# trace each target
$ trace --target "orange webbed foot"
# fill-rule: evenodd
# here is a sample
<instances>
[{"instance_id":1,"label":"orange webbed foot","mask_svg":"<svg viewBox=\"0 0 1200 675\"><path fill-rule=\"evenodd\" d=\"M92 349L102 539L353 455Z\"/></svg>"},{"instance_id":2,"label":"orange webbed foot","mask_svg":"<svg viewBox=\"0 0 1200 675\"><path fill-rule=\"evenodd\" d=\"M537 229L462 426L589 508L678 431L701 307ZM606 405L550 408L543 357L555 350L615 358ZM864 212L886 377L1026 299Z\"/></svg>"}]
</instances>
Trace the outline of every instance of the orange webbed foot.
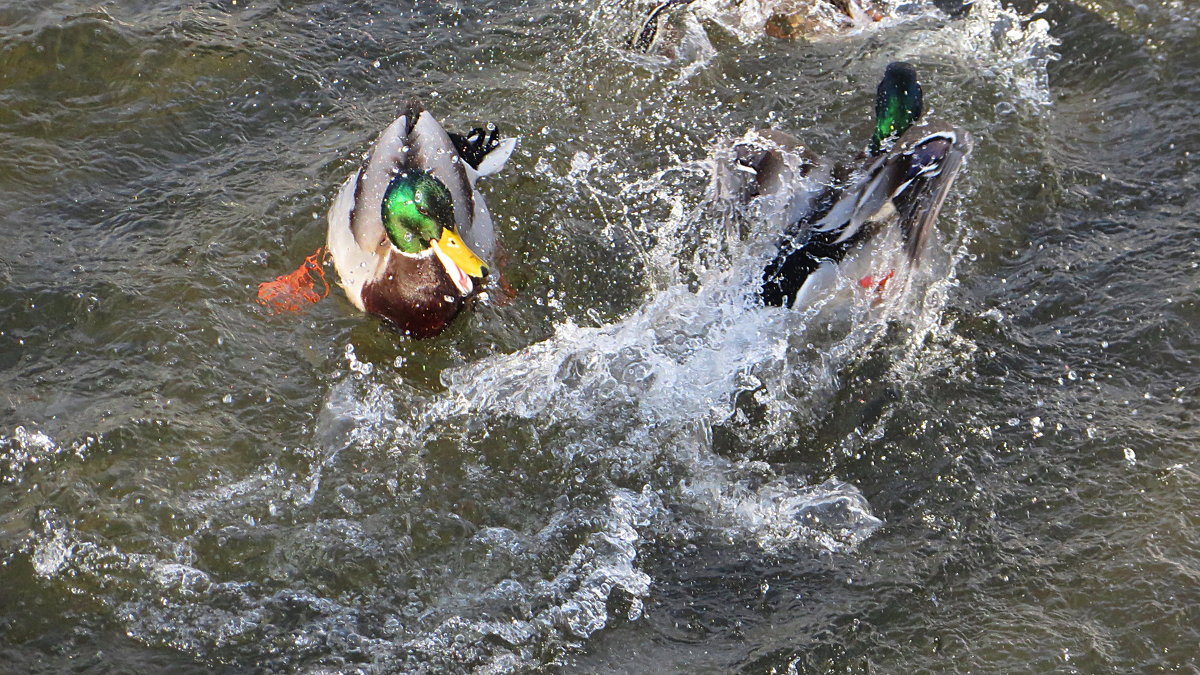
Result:
<instances>
[{"instance_id":1,"label":"orange webbed foot","mask_svg":"<svg viewBox=\"0 0 1200 675\"><path fill-rule=\"evenodd\" d=\"M257 295L257 302L267 308L273 313L298 312L307 305L318 302L329 294L330 286L325 277L324 262L326 255L326 247L321 247L313 254L307 257L296 270L259 285ZM324 288L318 293L315 288L318 279Z\"/></svg>"}]
</instances>

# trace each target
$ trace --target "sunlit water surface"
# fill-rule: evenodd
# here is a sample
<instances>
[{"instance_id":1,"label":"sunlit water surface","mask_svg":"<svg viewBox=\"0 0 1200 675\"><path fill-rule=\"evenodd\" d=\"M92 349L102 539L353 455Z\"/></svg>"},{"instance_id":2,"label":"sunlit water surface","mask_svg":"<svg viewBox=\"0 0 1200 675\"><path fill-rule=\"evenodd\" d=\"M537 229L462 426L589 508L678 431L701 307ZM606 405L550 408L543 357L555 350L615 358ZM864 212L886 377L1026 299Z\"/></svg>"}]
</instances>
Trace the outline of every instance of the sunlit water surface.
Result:
<instances>
[{"instance_id":1,"label":"sunlit water surface","mask_svg":"<svg viewBox=\"0 0 1200 675\"><path fill-rule=\"evenodd\" d=\"M1196 366L1200 280L1195 243L1200 55L1195 3L1118 1L1007 7L984 0L960 20L919 5L861 32L807 42L777 42L698 3L687 21L702 30L673 58L624 52L639 7L597 2L284 3L239 2L12 2L0 11L0 204L0 669L16 672L797 672L1195 672L1200 635ZM713 156L751 127L776 125L825 155L849 158L868 136L873 88L886 63L903 58L919 68L931 113L970 130L977 146L940 221L935 250L908 289L881 305L847 287L804 311L757 307L749 293L777 235L765 213L735 213L706 199ZM356 312L339 293L299 315L269 315L253 302L256 284L291 269L322 242L329 199L372 139L416 95L454 130L492 119L522 140L507 169L484 185L507 254L512 303L489 299L435 340L407 342Z\"/></svg>"}]
</instances>

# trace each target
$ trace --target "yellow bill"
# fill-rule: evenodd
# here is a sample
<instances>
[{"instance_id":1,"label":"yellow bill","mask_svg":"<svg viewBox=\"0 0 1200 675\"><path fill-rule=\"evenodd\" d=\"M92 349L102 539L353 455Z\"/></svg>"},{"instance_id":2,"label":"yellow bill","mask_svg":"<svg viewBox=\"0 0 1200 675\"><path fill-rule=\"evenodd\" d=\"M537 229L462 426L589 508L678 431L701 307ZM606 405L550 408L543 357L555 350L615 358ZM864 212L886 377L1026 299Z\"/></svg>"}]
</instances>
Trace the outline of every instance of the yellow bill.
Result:
<instances>
[{"instance_id":1,"label":"yellow bill","mask_svg":"<svg viewBox=\"0 0 1200 675\"><path fill-rule=\"evenodd\" d=\"M458 287L465 293L469 293L473 285L466 277L481 279L487 275L488 271L486 265L465 243L457 233L445 227L439 240L430 239L430 245L439 259L446 268L448 274Z\"/></svg>"}]
</instances>

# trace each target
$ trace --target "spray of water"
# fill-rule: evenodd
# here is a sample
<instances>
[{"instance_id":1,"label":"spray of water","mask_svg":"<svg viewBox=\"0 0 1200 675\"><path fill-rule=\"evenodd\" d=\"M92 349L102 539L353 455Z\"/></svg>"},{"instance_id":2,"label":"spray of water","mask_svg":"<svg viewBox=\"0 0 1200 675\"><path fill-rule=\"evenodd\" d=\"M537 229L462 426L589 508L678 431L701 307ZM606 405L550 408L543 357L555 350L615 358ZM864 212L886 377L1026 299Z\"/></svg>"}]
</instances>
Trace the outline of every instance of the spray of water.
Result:
<instances>
[{"instance_id":1,"label":"spray of water","mask_svg":"<svg viewBox=\"0 0 1200 675\"><path fill-rule=\"evenodd\" d=\"M545 176L581 201L602 200L610 217L604 226L624 231L643 257L646 293L636 308L615 320L591 323L560 319L547 340L443 371L441 392L423 389L347 349L306 447L282 449L276 462L250 476L178 496L195 534L148 543L143 551L122 550L48 510L23 545L39 577L96 599L136 638L216 661L253 662L264 668L339 668L362 663L383 671L436 672L450 668L503 673L554 660L613 623L639 619L654 596L654 555L679 543L776 553L851 555L881 524L859 488L832 475L810 482L763 457L799 444L840 388L842 373L865 355L887 353L891 382L919 381L954 331L940 316L967 240L961 211L945 209L938 254L883 302L851 271L834 278L827 292L794 310L761 307L753 292L779 232L770 204L732 210L693 186L705 185L728 140L716 142L711 155L676 158L660 170L629 181L616 152L576 153L566 173ZM1036 105L1046 101L1045 68L1052 46L1044 25L982 0L964 20L919 28L910 48L983 60ZM0 441L11 482L70 452L47 436L23 431ZM212 569L207 562L229 542L261 554L242 561L254 574ZM729 455L714 438L733 433L758 454ZM609 205L652 203L654 216L631 224L634 214ZM745 40L762 39L742 26L728 29Z\"/></svg>"}]
</instances>

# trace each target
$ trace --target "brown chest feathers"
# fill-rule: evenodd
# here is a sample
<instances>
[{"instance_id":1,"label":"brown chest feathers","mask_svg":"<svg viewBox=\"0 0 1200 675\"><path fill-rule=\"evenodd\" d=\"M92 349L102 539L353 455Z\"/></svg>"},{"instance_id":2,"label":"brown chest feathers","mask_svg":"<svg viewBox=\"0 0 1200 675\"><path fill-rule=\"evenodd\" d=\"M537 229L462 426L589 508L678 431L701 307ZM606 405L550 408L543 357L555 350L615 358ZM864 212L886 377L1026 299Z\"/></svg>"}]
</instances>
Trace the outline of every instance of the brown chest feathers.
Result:
<instances>
[{"instance_id":1,"label":"brown chest feathers","mask_svg":"<svg viewBox=\"0 0 1200 675\"><path fill-rule=\"evenodd\" d=\"M421 339L436 336L461 312L470 296L464 296L434 257L417 258L401 255L391 255L385 273L378 278L365 284L362 289L363 307L367 312L385 319L395 329L414 338Z\"/></svg>"}]
</instances>

